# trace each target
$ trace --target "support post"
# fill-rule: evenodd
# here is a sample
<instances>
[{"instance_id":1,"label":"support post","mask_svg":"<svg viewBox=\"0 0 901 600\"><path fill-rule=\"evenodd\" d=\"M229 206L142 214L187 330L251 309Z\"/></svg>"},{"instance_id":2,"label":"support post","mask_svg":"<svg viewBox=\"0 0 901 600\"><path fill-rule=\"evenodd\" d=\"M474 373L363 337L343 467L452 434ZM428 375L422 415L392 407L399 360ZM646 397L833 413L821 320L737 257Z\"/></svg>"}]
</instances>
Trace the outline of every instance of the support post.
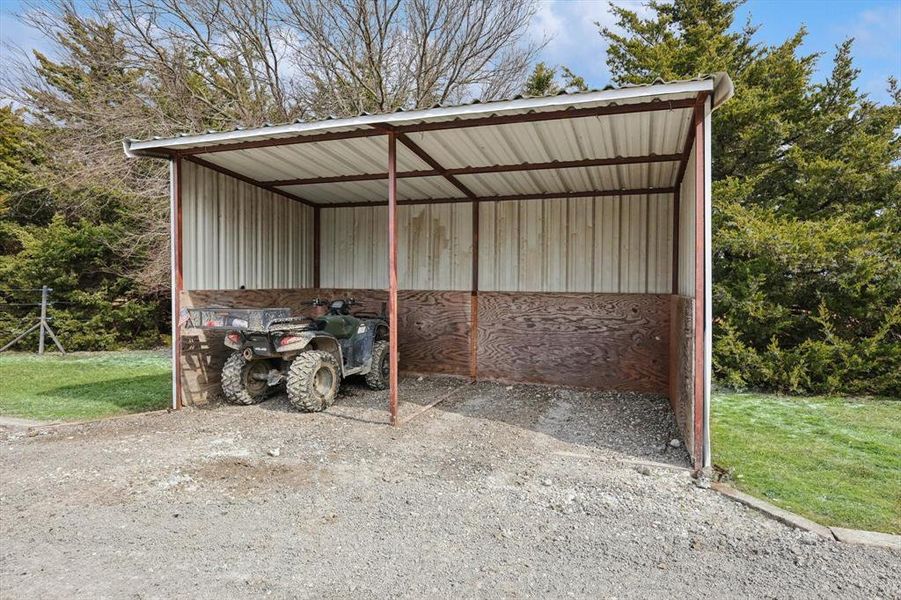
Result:
<instances>
[{"instance_id":1,"label":"support post","mask_svg":"<svg viewBox=\"0 0 901 600\"><path fill-rule=\"evenodd\" d=\"M40 320L39 337L39 346L38 351L39 355L43 355L45 348L45 339L47 315L48 287L44 284L42 287Z\"/></svg>"},{"instance_id":2,"label":"support post","mask_svg":"<svg viewBox=\"0 0 901 600\"><path fill-rule=\"evenodd\" d=\"M478 348L478 302L479 280L479 252L480 204L478 200L472 200L472 254L471 311L470 334L470 376L472 381L476 381L478 377L478 366L477 362Z\"/></svg>"},{"instance_id":3,"label":"support post","mask_svg":"<svg viewBox=\"0 0 901 600\"><path fill-rule=\"evenodd\" d=\"M321 239L321 211L319 206L313 207L313 287L317 289L320 287L320 270L321 257L320 253Z\"/></svg>"},{"instance_id":4,"label":"support post","mask_svg":"<svg viewBox=\"0 0 901 600\"><path fill-rule=\"evenodd\" d=\"M390 421L392 426L396 426L398 422L398 343L397 290L398 286L397 273L397 237L396 222L397 202L396 135L392 130L388 135L388 268L389 292L388 296L389 328L389 401Z\"/></svg>"},{"instance_id":5,"label":"support post","mask_svg":"<svg viewBox=\"0 0 901 600\"><path fill-rule=\"evenodd\" d=\"M173 374L172 389L172 408L178 410L183 407L182 380L182 348L180 316L181 312L181 293L183 289L182 254L182 167L183 163L181 157L177 156L170 160L170 210L171 246L170 256L171 260L171 302Z\"/></svg>"},{"instance_id":6,"label":"support post","mask_svg":"<svg viewBox=\"0 0 901 600\"><path fill-rule=\"evenodd\" d=\"M680 211L681 207L680 190L678 186L674 189L672 208L673 212L672 225L672 250L671 273L672 278L671 295L679 295L679 270L680 228Z\"/></svg>"},{"instance_id":7,"label":"support post","mask_svg":"<svg viewBox=\"0 0 901 600\"><path fill-rule=\"evenodd\" d=\"M699 102L695 108L693 120L695 131L695 174L694 283L695 310L694 321L694 350L695 374L693 408L693 447L694 469L700 469L706 465L704 457L706 444L705 435L705 368L706 284L706 201L704 109L705 104Z\"/></svg>"}]
</instances>

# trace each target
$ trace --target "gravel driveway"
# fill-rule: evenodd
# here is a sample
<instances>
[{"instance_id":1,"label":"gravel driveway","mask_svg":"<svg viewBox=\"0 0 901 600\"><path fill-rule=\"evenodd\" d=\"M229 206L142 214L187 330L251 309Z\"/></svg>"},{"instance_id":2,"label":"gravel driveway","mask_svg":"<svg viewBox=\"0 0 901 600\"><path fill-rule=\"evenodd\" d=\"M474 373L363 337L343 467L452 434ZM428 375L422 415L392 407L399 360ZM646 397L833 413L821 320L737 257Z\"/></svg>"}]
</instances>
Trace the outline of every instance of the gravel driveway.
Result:
<instances>
[{"instance_id":1,"label":"gravel driveway","mask_svg":"<svg viewBox=\"0 0 901 600\"><path fill-rule=\"evenodd\" d=\"M459 386L448 401L396 430L384 425L386 396L352 384L328 413L305 415L289 411L281 398L251 407L226 407L122 418L93 424L49 428L45 434L28 437L20 427L4 429L0 464L0 597L41 597L190 598L297 597L326 598L442 597L741 598L901 598L901 553L829 542L788 528L692 483L683 449L667 446L676 433L665 400L653 396L596 393L530 386L464 385L454 379L405 379L401 415Z\"/></svg>"}]
</instances>

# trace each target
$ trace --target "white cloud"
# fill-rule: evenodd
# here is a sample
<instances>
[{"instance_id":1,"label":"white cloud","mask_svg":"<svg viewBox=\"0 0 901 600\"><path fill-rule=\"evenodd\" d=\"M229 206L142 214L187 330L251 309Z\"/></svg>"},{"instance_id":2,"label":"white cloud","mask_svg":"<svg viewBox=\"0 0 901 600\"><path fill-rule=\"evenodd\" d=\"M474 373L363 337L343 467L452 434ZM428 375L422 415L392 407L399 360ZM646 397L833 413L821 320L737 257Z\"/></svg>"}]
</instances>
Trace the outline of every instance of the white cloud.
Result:
<instances>
[{"instance_id":1,"label":"white cloud","mask_svg":"<svg viewBox=\"0 0 901 600\"><path fill-rule=\"evenodd\" d=\"M564 65L585 78L591 87L600 87L609 83L610 75L605 62L607 45L600 35L598 26L614 28L615 20L607 0L541 0L531 28L533 37L539 40L548 39L540 58L551 65ZM614 4L626 6L645 17L649 10L640 2L632 0L617 0Z\"/></svg>"},{"instance_id":2,"label":"white cloud","mask_svg":"<svg viewBox=\"0 0 901 600\"><path fill-rule=\"evenodd\" d=\"M896 68L901 69L901 3L866 10L859 14L856 20L847 29L847 34L855 38L855 48L860 55L872 58L894 59Z\"/></svg>"}]
</instances>

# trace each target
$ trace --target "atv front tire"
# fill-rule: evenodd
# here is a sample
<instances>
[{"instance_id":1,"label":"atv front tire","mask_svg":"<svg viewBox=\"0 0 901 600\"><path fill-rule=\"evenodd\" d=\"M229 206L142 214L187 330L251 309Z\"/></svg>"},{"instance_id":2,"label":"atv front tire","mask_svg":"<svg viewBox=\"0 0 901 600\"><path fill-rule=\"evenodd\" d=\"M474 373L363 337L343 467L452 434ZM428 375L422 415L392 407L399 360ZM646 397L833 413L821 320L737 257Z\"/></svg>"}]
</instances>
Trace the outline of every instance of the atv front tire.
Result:
<instances>
[{"instance_id":1,"label":"atv front tire","mask_svg":"<svg viewBox=\"0 0 901 600\"><path fill-rule=\"evenodd\" d=\"M389 373L390 369L389 356L389 343L386 339L375 343L373 347L371 369L365 376L366 385L374 390L383 390L388 388L389 384Z\"/></svg>"},{"instance_id":2,"label":"atv front tire","mask_svg":"<svg viewBox=\"0 0 901 600\"><path fill-rule=\"evenodd\" d=\"M340 372L338 364L333 355L324 351L307 351L298 355L290 365L287 378L287 388L288 400L293 407L303 412L316 412L323 411L334 403L340 384Z\"/></svg>"},{"instance_id":3,"label":"atv front tire","mask_svg":"<svg viewBox=\"0 0 901 600\"><path fill-rule=\"evenodd\" d=\"M268 396L271 390L266 379L262 379L269 371L268 362L263 360L253 361L246 360L240 351L231 354L223 366L221 380L223 393L228 402L241 405L249 405L261 402Z\"/></svg>"}]
</instances>

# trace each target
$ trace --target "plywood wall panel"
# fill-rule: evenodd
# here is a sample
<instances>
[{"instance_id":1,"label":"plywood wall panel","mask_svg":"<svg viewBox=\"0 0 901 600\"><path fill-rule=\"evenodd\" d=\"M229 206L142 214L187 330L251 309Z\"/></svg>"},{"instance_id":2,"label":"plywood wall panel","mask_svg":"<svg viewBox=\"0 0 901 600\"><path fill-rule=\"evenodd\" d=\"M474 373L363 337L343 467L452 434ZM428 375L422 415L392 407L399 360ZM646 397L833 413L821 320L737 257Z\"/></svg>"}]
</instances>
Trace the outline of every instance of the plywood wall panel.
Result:
<instances>
[{"instance_id":1,"label":"plywood wall panel","mask_svg":"<svg viewBox=\"0 0 901 600\"><path fill-rule=\"evenodd\" d=\"M402 370L417 372L425 372L460 375L469 375L470 345L470 293L455 291L405 291L398 294L399 365Z\"/></svg>"},{"instance_id":2,"label":"plywood wall panel","mask_svg":"<svg viewBox=\"0 0 901 600\"><path fill-rule=\"evenodd\" d=\"M668 394L668 357L670 302L668 295L508 293L484 292L478 295L478 369L480 378L545 383L614 390L622 390Z\"/></svg>"}]
</instances>

